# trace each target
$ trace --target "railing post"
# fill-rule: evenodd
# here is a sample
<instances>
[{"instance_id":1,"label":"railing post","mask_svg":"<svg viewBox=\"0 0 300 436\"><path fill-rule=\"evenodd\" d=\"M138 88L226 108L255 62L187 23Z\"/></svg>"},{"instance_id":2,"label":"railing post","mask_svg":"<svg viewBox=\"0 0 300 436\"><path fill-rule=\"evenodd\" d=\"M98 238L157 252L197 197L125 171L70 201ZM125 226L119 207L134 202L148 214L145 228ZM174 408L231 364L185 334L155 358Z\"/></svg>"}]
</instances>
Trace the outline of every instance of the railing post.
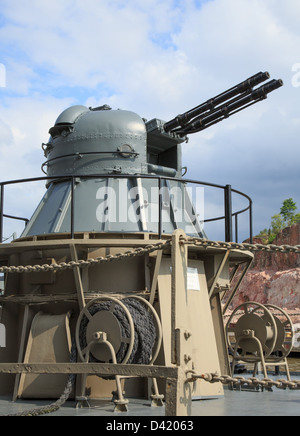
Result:
<instances>
[{"instance_id":1,"label":"railing post","mask_svg":"<svg viewBox=\"0 0 300 436\"><path fill-rule=\"evenodd\" d=\"M3 239L3 220L4 210L3 212L4 204L4 185L1 185L0 190L0 243L2 243Z\"/></svg>"},{"instance_id":2,"label":"railing post","mask_svg":"<svg viewBox=\"0 0 300 436\"><path fill-rule=\"evenodd\" d=\"M252 200L250 200L249 215L249 219L250 223L249 221L250 233L250 242L252 245L253 241L253 227L252 210Z\"/></svg>"},{"instance_id":3,"label":"railing post","mask_svg":"<svg viewBox=\"0 0 300 436\"><path fill-rule=\"evenodd\" d=\"M75 205L74 198L75 184L75 180L74 176L72 176L71 181L71 239L74 239L75 235L74 222L74 215Z\"/></svg>"},{"instance_id":4,"label":"railing post","mask_svg":"<svg viewBox=\"0 0 300 436\"><path fill-rule=\"evenodd\" d=\"M235 242L238 243L238 214L235 214Z\"/></svg>"},{"instance_id":5,"label":"railing post","mask_svg":"<svg viewBox=\"0 0 300 436\"><path fill-rule=\"evenodd\" d=\"M161 190L162 186L162 180L159 176L158 183L159 192L158 203L158 239L161 239L162 235L162 198L162 194Z\"/></svg>"},{"instance_id":6,"label":"railing post","mask_svg":"<svg viewBox=\"0 0 300 436\"><path fill-rule=\"evenodd\" d=\"M232 242L232 198L231 185L226 185L224 189L224 194L225 214L225 242Z\"/></svg>"}]
</instances>

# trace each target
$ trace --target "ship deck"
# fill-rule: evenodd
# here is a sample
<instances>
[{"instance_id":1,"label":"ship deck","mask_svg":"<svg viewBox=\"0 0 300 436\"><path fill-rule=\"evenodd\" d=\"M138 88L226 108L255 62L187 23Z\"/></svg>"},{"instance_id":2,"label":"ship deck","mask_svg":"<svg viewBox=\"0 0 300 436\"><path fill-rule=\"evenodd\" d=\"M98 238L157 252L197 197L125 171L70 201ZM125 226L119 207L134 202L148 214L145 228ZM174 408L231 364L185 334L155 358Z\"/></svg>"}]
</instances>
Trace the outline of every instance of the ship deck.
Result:
<instances>
[{"instance_id":1,"label":"ship deck","mask_svg":"<svg viewBox=\"0 0 300 436\"><path fill-rule=\"evenodd\" d=\"M274 388L270 391L264 390L255 391L243 390L232 390L225 386L223 396L217 398L194 400L192 403L192 410L191 417L185 418L180 418L180 420L192 420L196 424L198 420L197 417L214 416L300 416L300 390L282 389ZM145 399L129 399L128 412L114 412L114 406L110 399L104 400L91 401L88 407L76 408L75 401L71 400L67 401L64 405L54 412L42 415L43 416L100 416L104 418L105 425L114 424L115 426L119 423L125 422L141 423L144 427L157 418L157 422L161 422L165 420L174 420L174 418L165 417L165 407L152 407L149 401ZM52 402L48 400L18 400L13 402L8 398L4 397L0 397L0 415L10 415L28 411L43 406L49 405ZM292 379L299 380L300 373L292 375ZM271 376L273 380L285 378L282 376Z\"/></svg>"}]
</instances>

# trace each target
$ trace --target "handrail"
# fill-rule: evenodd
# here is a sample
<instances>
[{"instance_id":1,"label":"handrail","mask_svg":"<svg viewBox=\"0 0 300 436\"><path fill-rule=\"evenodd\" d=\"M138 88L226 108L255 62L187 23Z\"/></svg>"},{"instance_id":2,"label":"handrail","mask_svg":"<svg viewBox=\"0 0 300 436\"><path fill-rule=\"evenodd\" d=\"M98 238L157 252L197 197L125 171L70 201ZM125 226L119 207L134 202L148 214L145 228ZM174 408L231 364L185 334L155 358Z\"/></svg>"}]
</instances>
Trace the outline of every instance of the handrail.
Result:
<instances>
[{"instance_id":1,"label":"handrail","mask_svg":"<svg viewBox=\"0 0 300 436\"><path fill-rule=\"evenodd\" d=\"M158 233L160 239L162 232L162 196L161 194L162 180L174 181L186 184L193 184L211 187L219 189L223 189L224 193L225 212L224 216L205 219L203 223L213 222L221 220L225 220L225 238L226 242L231 242L232 236L232 219L235 218L235 242L238 242L238 217L249 210L249 237L251 242L253 238L252 215L252 201L249 196L233 188L229 185L222 185L190 179L185 179L173 177L144 174L104 174L84 175L79 175L47 176L12 180L0 182L0 241L3 241L3 218L6 218L25 221L27 225L29 220L26 218L4 214L4 188L9 185L26 183L44 181L58 182L67 181L71 181L71 224L70 222L71 237L74 238L74 219L76 206L74 200L75 180L79 178L85 179L106 178L114 178L119 179L126 178L153 179L158 181L159 196L158 225ZM248 202L248 207L232 213L232 192L245 198Z\"/></svg>"}]
</instances>

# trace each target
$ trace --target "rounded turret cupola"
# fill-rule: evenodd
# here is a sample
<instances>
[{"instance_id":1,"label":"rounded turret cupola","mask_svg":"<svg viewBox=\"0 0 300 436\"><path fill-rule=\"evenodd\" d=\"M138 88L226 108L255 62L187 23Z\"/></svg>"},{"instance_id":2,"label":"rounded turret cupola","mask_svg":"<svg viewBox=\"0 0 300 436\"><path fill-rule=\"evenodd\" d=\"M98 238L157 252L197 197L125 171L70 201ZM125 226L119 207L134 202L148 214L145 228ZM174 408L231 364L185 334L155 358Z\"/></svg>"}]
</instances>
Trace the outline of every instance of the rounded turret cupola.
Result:
<instances>
[{"instance_id":1,"label":"rounded turret cupola","mask_svg":"<svg viewBox=\"0 0 300 436\"><path fill-rule=\"evenodd\" d=\"M134 174L147 173L147 159L146 150L147 134L144 120L134 112L121 110L112 110L107 106L93 109L89 109L84 106L72 106L61 113L54 125L49 131L51 137L44 150L47 160L43 165L43 170L49 176L76 175L81 176L99 174Z\"/></svg>"}]
</instances>

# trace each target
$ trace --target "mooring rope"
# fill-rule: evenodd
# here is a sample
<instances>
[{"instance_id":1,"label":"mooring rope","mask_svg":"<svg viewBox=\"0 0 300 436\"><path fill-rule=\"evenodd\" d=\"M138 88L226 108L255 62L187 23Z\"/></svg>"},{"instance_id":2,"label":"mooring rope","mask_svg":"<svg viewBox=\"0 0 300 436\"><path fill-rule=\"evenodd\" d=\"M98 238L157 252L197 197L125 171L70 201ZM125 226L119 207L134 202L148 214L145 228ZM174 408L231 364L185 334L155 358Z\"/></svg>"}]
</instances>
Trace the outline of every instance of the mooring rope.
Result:
<instances>
[{"instance_id":1,"label":"mooring rope","mask_svg":"<svg viewBox=\"0 0 300 436\"><path fill-rule=\"evenodd\" d=\"M76 376L73 374L69 374L65 388L62 394L58 400L51 404L34 408L29 410L24 410L24 411L6 415L7 416L38 416L55 412L61 407L63 406L70 396L72 390L75 383ZM75 341L72 341L72 346L70 356L70 363L76 363L77 359L77 350Z\"/></svg>"},{"instance_id":2,"label":"mooring rope","mask_svg":"<svg viewBox=\"0 0 300 436\"><path fill-rule=\"evenodd\" d=\"M142 303L133 298L126 298L121 300L129 311L133 321L135 330L134 335L134 342L132 352L127 363L136 364L149 364L156 337L156 330L152 314L147 309ZM124 310L120 305L116 304L113 311L113 315L116 317L121 329L121 334L123 338L130 338L131 333L129 321ZM86 331L89 321L85 315L81 322L79 332L80 349L84 349L88 346L86 339ZM101 311L108 311L111 304L110 302L104 302L102 303L96 303L89 308L89 312L92 316ZM122 342L120 347L116 354L117 363L122 363L126 355L128 348L128 343ZM89 357L89 361L94 362L101 362L94 357L92 351Z\"/></svg>"},{"instance_id":3,"label":"mooring rope","mask_svg":"<svg viewBox=\"0 0 300 436\"><path fill-rule=\"evenodd\" d=\"M133 349L128 361L128 363L137 364L149 364L156 337L156 330L152 314L148 312L147 308L140 302L132 298L127 298L122 301L129 311L133 320L135 332ZM64 391L58 400L51 404L7 415L5 416L38 416L55 412L64 405L70 396L77 377L73 374L69 374L67 382ZM119 323L123 338L129 338L131 334L129 322L125 313L121 306L116 305L113 312ZM87 347L86 338L86 330L88 322L88 318L84 317L80 326L80 343L83 348ZM89 312L93 315L102 310L109 310L110 303L108 302L94 304L89 308ZM118 363L121 363L126 355L128 344L122 342L119 350L116 356ZM75 363L77 360L77 350L75 341L73 341L70 356L70 362ZM89 361L100 362L91 353ZM102 377L109 379L114 377Z\"/></svg>"}]
</instances>

